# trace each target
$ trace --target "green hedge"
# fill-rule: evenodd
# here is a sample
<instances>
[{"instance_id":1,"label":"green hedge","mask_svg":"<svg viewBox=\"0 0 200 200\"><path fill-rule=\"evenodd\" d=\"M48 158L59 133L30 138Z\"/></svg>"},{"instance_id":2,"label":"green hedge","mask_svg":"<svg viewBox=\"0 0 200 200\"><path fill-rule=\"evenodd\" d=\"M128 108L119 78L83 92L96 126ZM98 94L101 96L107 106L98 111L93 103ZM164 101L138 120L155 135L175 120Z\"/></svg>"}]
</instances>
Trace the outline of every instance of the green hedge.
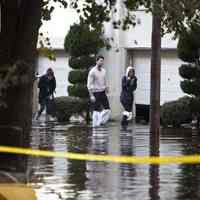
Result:
<instances>
[{"instance_id":1,"label":"green hedge","mask_svg":"<svg viewBox=\"0 0 200 200\"><path fill-rule=\"evenodd\" d=\"M76 84L72 85L70 85L68 86L68 90L69 96L73 96L83 98L88 98L89 94L88 95L88 90L86 85Z\"/></svg>"},{"instance_id":2,"label":"green hedge","mask_svg":"<svg viewBox=\"0 0 200 200\"><path fill-rule=\"evenodd\" d=\"M70 71L68 76L68 80L71 84L82 83L87 83L88 70L74 70Z\"/></svg>"},{"instance_id":3,"label":"green hedge","mask_svg":"<svg viewBox=\"0 0 200 200\"><path fill-rule=\"evenodd\" d=\"M200 94L200 80L196 79L197 80L187 80L181 81L180 86L181 88L185 93L197 96Z\"/></svg>"},{"instance_id":4,"label":"green hedge","mask_svg":"<svg viewBox=\"0 0 200 200\"><path fill-rule=\"evenodd\" d=\"M191 36L191 33L182 33L180 36L177 47L178 51L178 57L185 62L195 62L195 59L198 57L197 50L195 47L193 39Z\"/></svg>"},{"instance_id":5,"label":"green hedge","mask_svg":"<svg viewBox=\"0 0 200 200\"><path fill-rule=\"evenodd\" d=\"M59 122L69 121L70 117L74 114L78 114L82 113L85 109L85 107L87 104L87 102L80 99L81 98L71 97L57 97L56 99L55 97L56 107L56 116Z\"/></svg>"},{"instance_id":6,"label":"green hedge","mask_svg":"<svg viewBox=\"0 0 200 200\"><path fill-rule=\"evenodd\" d=\"M69 58L69 66L73 69L89 69L90 67L95 65L96 61L94 56L92 56L86 55L88 56L82 55L84 56L75 57L73 56Z\"/></svg>"},{"instance_id":7,"label":"green hedge","mask_svg":"<svg viewBox=\"0 0 200 200\"><path fill-rule=\"evenodd\" d=\"M191 98L191 112L195 114L200 113L200 98Z\"/></svg>"},{"instance_id":8,"label":"green hedge","mask_svg":"<svg viewBox=\"0 0 200 200\"><path fill-rule=\"evenodd\" d=\"M89 26L87 24L81 23L79 24L75 24L71 26L69 31L66 37L65 38L64 45L66 52L73 56L79 57L80 56L85 55L89 55L93 54L96 55L100 49L104 47L106 43L104 39L102 37L102 32L98 31L95 29L91 30Z\"/></svg>"},{"instance_id":9,"label":"green hedge","mask_svg":"<svg viewBox=\"0 0 200 200\"><path fill-rule=\"evenodd\" d=\"M92 29L88 24L83 21L85 20L80 20L80 24L73 24L70 29L65 38L64 45L65 51L70 55L69 61L69 65L73 70L69 73L68 80L72 85L68 86L68 92L69 96L80 97L78 98L88 99L89 93L88 95L87 82L87 78L88 72L91 67L95 65L96 61L96 55L98 54L99 50L105 47L109 48L109 41L103 37L103 29L96 28ZM86 113L87 111L87 116L89 116L88 104L87 106L86 104L85 109Z\"/></svg>"},{"instance_id":10,"label":"green hedge","mask_svg":"<svg viewBox=\"0 0 200 200\"><path fill-rule=\"evenodd\" d=\"M178 99L178 100L165 103L161 108L161 121L163 126L166 127L169 125L173 126L174 127L180 127L181 124L190 122L192 119L192 115L190 106L191 100L191 98L186 96L184 97Z\"/></svg>"},{"instance_id":11,"label":"green hedge","mask_svg":"<svg viewBox=\"0 0 200 200\"><path fill-rule=\"evenodd\" d=\"M182 64L179 68L179 73L181 76L182 77L185 79L191 79L195 77L199 77L200 75L200 70L196 69L198 68L190 64Z\"/></svg>"}]
</instances>

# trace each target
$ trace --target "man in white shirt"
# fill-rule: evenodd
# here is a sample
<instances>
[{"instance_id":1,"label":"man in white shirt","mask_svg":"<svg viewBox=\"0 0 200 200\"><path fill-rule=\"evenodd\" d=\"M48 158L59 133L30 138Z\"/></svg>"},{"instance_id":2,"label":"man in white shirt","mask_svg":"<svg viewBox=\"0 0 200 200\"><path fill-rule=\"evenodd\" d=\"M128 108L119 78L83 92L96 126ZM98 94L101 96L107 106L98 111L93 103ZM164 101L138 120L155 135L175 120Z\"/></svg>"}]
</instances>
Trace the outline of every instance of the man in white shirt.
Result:
<instances>
[{"instance_id":1,"label":"man in white shirt","mask_svg":"<svg viewBox=\"0 0 200 200\"><path fill-rule=\"evenodd\" d=\"M107 97L108 89L106 81L106 72L104 68L103 67L104 57L102 56L98 56L96 60L96 64L90 71L88 75L87 86L89 93L90 97L90 101L91 101L93 106L92 123L93 127L96 127L106 123L109 120L111 112L109 102Z\"/></svg>"}]
</instances>

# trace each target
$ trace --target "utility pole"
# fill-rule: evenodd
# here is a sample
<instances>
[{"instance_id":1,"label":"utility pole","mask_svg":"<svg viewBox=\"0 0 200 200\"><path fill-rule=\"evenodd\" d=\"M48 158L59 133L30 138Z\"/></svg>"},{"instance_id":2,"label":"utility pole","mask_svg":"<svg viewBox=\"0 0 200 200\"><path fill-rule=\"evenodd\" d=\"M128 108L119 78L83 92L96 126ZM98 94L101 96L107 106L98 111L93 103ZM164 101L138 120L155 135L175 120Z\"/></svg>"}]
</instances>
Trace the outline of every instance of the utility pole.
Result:
<instances>
[{"instance_id":1,"label":"utility pole","mask_svg":"<svg viewBox=\"0 0 200 200\"><path fill-rule=\"evenodd\" d=\"M152 19L152 44L151 65L151 85L150 106L150 131L151 135L157 137L160 133L160 81L161 61L161 21L160 8L161 4L160 1L156 1L155 3L154 1L154 9Z\"/></svg>"}]
</instances>

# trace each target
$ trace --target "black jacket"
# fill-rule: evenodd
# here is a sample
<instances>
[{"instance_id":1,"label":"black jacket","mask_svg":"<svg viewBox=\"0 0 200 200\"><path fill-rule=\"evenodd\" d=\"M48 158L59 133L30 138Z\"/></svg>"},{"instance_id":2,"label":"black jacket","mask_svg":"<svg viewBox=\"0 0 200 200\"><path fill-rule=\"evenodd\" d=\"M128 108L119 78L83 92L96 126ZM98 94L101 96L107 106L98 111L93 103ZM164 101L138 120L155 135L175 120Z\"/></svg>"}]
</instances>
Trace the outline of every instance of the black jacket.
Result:
<instances>
[{"instance_id":1,"label":"black jacket","mask_svg":"<svg viewBox=\"0 0 200 200\"><path fill-rule=\"evenodd\" d=\"M122 81L122 88L120 97L120 101L124 103L132 103L133 99L133 91L135 91L137 87L137 78L135 77L132 79L128 79L127 76L123 76Z\"/></svg>"},{"instance_id":2,"label":"black jacket","mask_svg":"<svg viewBox=\"0 0 200 200\"><path fill-rule=\"evenodd\" d=\"M39 92L39 102L40 102L44 99L52 95L53 95L54 92L56 88L56 83L55 76L53 79L49 80L47 76L48 75L43 75L42 78L41 76L38 84Z\"/></svg>"}]
</instances>

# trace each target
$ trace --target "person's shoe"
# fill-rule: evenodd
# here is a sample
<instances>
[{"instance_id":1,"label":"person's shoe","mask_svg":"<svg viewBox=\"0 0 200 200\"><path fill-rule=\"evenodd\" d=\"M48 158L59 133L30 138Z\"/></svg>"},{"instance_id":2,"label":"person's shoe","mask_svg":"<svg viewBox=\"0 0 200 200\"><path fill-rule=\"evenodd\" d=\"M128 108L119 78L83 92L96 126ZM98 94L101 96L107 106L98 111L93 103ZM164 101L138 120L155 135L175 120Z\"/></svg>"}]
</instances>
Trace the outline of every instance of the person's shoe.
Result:
<instances>
[{"instance_id":1,"label":"person's shoe","mask_svg":"<svg viewBox=\"0 0 200 200\"><path fill-rule=\"evenodd\" d=\"M100 112L94 111L93 111L92 120L92 127L99 127L101 123L101 119Z\"/></svg>"},{"instance_id":2,"label":"person's shoe","mask_svg":"<svg viewBox=\"0 0 200 200\"><path fill-rule=\"evenodd\" d=\"M127 120L128 121L132 120L132 112L129 112Z\"/></svg>"},{"instance_id":3,"label":"person's shoe","mask_svg":"<svg viewBox=\"0 0 200 200\"><path fill-rule=\"evenodd\" d=\"M124 115L122 116L127 116L128 119L129 113L128 111L124 111L122 114Z\"/></svg>"},{"instance_id":4,"label":"person's shoe","mask_svg":"<svg viewBox=\"0 0 200 200\"><path fill-rule=\"evenodd\" d=\"M110 109L106 109L102 111L101 110L100 116L101 124L106 124L110 118L111 112L111 110Z\"/></svg>"}]
</instances>

